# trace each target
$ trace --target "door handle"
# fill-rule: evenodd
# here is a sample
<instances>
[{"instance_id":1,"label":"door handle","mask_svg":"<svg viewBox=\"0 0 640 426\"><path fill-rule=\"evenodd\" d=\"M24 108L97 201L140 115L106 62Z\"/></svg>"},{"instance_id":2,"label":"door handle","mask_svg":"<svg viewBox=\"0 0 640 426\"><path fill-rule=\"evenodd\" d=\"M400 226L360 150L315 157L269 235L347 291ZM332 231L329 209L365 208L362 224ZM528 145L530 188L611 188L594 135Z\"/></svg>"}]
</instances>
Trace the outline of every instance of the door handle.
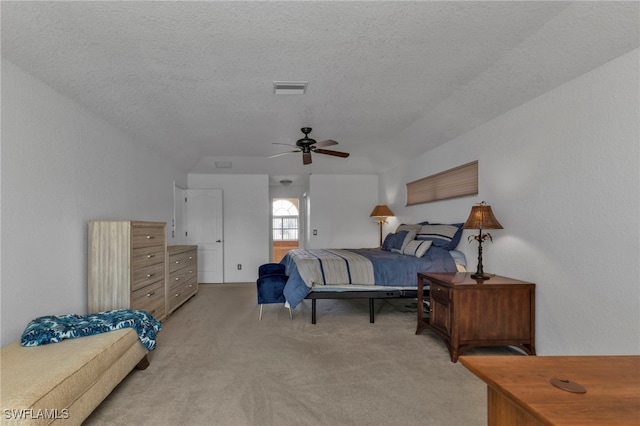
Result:
<instances>
[{"instance_id":1,"label":"door handle","mask_svg":"<svg viewBox=\"0 0 640 426\"><path fill-rule=\"evenodd\" d=\"M221 240L216 240L217 243L221 243Z\"/></svg>"}]
</instances>

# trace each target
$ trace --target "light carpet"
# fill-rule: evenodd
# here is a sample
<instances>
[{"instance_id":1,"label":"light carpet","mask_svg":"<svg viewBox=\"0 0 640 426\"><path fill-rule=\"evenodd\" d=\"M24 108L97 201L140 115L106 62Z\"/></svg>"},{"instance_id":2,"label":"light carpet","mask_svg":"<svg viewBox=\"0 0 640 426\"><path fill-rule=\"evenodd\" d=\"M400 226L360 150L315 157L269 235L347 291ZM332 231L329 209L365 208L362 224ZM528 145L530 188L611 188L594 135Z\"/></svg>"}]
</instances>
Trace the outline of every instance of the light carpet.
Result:
<instances>
[{"instance_id":1,"label":"light carpet","mask_svg":"<svg viewBox=\"0 0 640 426\"><path fill-rule=\"evenodd\" d=\"M307 425L466 425L486 425L486 386L459 363L451 363L445 344L428 330L415 336L416 316L409 299L376 300L375 324L369 323L368 300L318 300L318 322L314 325L310 323L311 300L306 300L294 310L293 320L281 304L264 305L263 320L259 322L255 283L201 285L198 294L167 319L158 337L156 350L149 354L151 365L144 371L134 370L95 411L86 421L86 425L215 425L233 426L254 425L294 426ZM514 355L510 349L475 349L469 353Z\"/></svg>"}]
</instances>

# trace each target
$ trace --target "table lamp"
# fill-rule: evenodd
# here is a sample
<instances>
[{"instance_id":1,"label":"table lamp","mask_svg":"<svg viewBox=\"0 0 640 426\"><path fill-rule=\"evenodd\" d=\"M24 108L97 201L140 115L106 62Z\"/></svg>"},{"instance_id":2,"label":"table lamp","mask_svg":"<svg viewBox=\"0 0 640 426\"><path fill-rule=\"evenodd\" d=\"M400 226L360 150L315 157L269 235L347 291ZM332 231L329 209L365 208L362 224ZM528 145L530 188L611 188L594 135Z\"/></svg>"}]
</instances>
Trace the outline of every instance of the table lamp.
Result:
<instances>
[{"instance_id":1,"label":"table lamp","mask_svg":"<svg viewBox=\"0 0 640 426\"><path fill-rule=\"evenodd\" d=\"M467 221L463 224L463 229L478 229L480 233L468 237L469 243L473 239L479 242L478 251L478 263L476 273L472 274L470 278L485 280L490 279L491 275L484 273L482 261L482 244L484 240L488 239L492 242L492 236L488 233L482 233L482 229L503 229L502 225L497 220L494 215L490 206L483 201L477 205L473 206Z\"/></svg>"}]
</instances>

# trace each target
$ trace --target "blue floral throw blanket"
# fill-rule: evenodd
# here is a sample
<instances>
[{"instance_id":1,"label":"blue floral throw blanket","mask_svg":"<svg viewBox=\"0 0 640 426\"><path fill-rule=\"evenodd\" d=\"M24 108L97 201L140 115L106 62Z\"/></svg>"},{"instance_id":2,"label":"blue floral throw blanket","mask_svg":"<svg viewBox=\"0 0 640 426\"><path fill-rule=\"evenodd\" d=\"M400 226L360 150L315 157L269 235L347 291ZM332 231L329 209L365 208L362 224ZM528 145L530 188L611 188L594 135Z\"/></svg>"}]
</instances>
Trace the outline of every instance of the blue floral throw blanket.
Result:
<instances>
[{"instance_id":1,"label":"blue floral throw blanket","mask_svg":"<svg viewBox=\"0 0 640 426\"><path fill-rule=\"evenodd\" d=\"M34 319L27 326L22 335L21 342L22 346L36 346L59 342L66 339L88 336L124 328L134 328L137 333L142 344L150 351L154 350L157 333L161 330L162 324L147 312L140 310L132 310L120 309L91 314L82 316L74 314L59 316L45 316Z\"/></svg>"}]
</instances>

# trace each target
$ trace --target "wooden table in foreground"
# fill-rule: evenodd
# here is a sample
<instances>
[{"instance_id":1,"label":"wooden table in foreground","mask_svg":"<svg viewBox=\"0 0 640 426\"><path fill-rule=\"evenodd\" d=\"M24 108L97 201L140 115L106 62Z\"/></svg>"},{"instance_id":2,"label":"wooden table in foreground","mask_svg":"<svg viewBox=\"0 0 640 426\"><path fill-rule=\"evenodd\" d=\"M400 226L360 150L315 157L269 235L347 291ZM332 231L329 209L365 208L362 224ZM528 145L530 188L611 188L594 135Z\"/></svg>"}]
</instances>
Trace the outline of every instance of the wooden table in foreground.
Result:
<instances>
[{"instance_id":1,"label":"wooden table in foreground","mask_svg":"<svg viewBox=\"0 0 640 426\"><path fill-rule=\"evenodd\" d=\"M530 357L508 356L460 356L461 363L478 377L487 383L488 425L521 425L525 426L542 425L640 425L640 356L544 356ZM568 379L585 387L587 393L574 393L563 390L549 383L552 378Z\"/></svg>"}]
</instances>

